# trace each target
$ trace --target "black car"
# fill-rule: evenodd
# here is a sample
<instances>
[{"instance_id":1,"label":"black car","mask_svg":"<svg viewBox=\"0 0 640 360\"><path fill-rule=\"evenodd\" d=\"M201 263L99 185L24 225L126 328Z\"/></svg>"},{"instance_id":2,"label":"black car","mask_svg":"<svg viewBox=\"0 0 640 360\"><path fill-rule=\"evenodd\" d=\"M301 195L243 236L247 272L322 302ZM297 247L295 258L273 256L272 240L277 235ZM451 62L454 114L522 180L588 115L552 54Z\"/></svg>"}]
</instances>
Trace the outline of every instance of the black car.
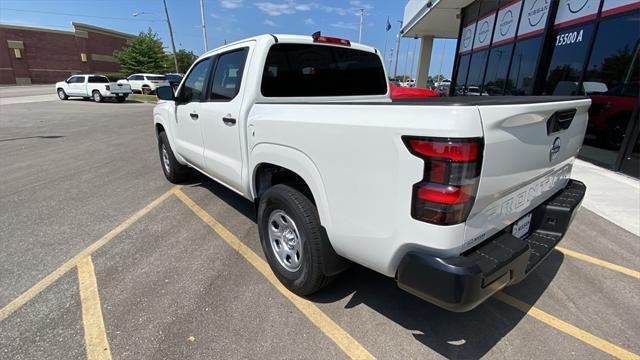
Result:
<instances>
[{"instance_id":1,"label":"black car","mask_svg":"<svg viewBox=\"0 0 640 360\"><path fill-rule=\"evenodd\" d=\"M169 82L171 87L175 90L176 90L183 78L184 77L180 74L177 74L173 73L174 74L165 74L165 76Z\"/></svg>"}]
</instances>

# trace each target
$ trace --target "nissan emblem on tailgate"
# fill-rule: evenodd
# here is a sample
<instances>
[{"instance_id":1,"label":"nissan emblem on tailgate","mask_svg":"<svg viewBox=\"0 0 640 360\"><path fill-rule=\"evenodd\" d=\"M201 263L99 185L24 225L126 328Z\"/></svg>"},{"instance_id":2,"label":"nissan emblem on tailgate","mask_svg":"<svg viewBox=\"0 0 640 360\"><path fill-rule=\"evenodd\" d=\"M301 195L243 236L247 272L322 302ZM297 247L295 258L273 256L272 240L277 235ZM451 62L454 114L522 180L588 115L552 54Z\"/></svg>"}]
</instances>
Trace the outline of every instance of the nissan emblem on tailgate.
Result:
<instances>
[{"instance_id":1,"label":"nissan emblem on tailgate","mask_svg":"<svg viewBox=\"0 0 640 360\"><path fill-rule=\"evenodd\" d=\"M549 157L549 161L551 162L557 158L561 148L561 142L559 137L556 137L554 140L552 145L550 149Z\"/></svg>"}]
</instances>

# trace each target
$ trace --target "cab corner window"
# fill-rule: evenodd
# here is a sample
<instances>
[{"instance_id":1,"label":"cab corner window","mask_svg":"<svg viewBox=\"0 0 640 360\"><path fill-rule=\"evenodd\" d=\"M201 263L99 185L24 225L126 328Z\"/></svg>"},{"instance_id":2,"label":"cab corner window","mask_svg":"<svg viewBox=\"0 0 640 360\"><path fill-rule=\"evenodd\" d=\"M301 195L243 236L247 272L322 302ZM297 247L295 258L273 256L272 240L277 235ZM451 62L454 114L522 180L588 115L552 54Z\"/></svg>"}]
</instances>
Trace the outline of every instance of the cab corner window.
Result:
<instances>
[{"instance_id":1,"label":"cab corner window","mask_svg":"<svg viewBox=\"0 0 640 360\"><path fill-rule=\"evenodd\" d=\"M181 89L179 97L181 103L198 102L203 101L203 98L206 87L206 82L211 64L211 59L207 58L194 66L192 70L187 76Z\"/></svg>"},{"instance_id":2,"label":"cab corner window","mask_svg":"<svg viewBox=\"0 0 640 360\"><path fill-rule=\"evenodd\" d=\"M237 50L219 55L212 80L210 99L216 101L229 101L236 97L239 91L248 50L247 48Z\"/></svg>"}]
</instances>

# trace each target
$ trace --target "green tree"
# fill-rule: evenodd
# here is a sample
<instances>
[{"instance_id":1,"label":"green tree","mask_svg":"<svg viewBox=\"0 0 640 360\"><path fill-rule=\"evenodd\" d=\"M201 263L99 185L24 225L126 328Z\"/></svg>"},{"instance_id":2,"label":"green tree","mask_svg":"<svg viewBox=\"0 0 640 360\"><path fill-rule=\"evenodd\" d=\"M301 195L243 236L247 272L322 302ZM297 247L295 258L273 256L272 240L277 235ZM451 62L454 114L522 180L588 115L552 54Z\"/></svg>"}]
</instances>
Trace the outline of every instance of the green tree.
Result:
<instances>
[{"instance_id":1,"label":"green tree","mask_svg":"<svg viewBox=\"0 0 640 360\"><path fill-rule=\"evenodd\" d=\"M114 52L114 57L121 67L121 71L128 74L135 73L164 73L166 69L167 59L162 43L157 34L149 28L146 32L141 32L139 35L132 39L131 43L126 46L120 51Z\"/></svg>"},{"instance_id":2,"label":"green tree","mask_svg":"<svg viewBox=\"0 0 640 360\"><path fill-rule=\"evenodd\" d=\"M185 74L190 67L197 58L197 57L192 51L188 51L184 49L181 49L176 52L179 72ZM172 53L168 53L166 58L166 62L165 66L169 72L175 72L175 66Z\"/></svg>"}]
</instances>

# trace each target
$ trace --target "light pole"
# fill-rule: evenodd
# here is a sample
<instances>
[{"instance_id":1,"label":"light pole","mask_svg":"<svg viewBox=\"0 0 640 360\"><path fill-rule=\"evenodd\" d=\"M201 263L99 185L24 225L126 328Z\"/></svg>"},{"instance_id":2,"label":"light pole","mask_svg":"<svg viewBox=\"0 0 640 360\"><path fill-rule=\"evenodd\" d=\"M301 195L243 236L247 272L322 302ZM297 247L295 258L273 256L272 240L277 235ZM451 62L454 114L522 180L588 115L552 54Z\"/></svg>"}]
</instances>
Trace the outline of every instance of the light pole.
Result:
<instances>
[{"instance_id":1,"label":"light pole","mask_svg":"<svg viewBox=\"0 0 640 360\"><path fill-rule=\"evenodd\" d=\"M204 44L204 51L207 52L208 50L208 44L207 37L205 20L204 9L204 0L200 0L201 19L203 36Z\"/></svg>"},{"instance_id":2,"label":"light pole","mask_svg":"<svg viewBox=\"0 0 640 360\"><path fill-rule=\"evenodd\" d=\"M361 43L362 35L363 22L364 12L364 8L361 8L360 11L360 17L359 32L358 43Z\"/></svg>"},{"instance_id":3,"label":"light pole","mask_svg":"<svg viewBox=\"0 0 640 360\"><path fill-rule=\"evenodd\" d=\"M165 15L165 21L167 22L170 38L172 48L173 52L173 56L176 73L177 73L181 72L179 70L174 39L173 35L172 28L170 21L166 4L166 0L163 0L164 9ZM131 15L135 17L136 17L140 15L147 14L151 14L153 13L139 12L135 12Z\"/></svg>"},{"instance_id":4,"label":"light pole","mask_svg":"<svg viewBox=\"0 0 640 360\"><path fill-rule=\"evenodd\" d=\"M398 58L398 56L400 52L400 47L401 33L402 29L403 21L399 20L397 21L400 23L399 30L397 36L397 40L395 57L394 74L394 78L398 77L397 76Z\"/></svg>"}]
</instances>

